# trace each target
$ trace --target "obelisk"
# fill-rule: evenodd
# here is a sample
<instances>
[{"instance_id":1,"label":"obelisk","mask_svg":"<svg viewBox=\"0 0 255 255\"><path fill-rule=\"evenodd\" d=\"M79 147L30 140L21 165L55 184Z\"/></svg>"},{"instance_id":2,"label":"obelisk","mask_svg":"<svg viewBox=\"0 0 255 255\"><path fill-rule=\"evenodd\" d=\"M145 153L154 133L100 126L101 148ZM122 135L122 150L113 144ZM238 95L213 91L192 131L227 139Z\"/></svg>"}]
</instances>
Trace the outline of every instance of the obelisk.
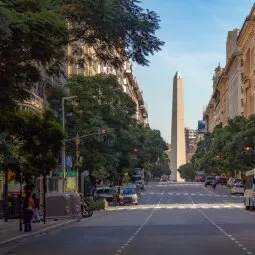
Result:
<instances>
[{"instance_id":1,"label":"obelisk","mask_svg":"<svg viewBox=\"0 0 255 255\"><path fill-rule=\"evenodd\" d=\"M170 180L180 182L184 181L180 176L179 172L177 171L180 166L187 163L186 162L185 140L184 121L184 115L183 92L183 79L178 70L173 79L173 89L172 112L172 119L171 142L171 148L170 167L171 171Z\"/></svg>"}]
</instances>

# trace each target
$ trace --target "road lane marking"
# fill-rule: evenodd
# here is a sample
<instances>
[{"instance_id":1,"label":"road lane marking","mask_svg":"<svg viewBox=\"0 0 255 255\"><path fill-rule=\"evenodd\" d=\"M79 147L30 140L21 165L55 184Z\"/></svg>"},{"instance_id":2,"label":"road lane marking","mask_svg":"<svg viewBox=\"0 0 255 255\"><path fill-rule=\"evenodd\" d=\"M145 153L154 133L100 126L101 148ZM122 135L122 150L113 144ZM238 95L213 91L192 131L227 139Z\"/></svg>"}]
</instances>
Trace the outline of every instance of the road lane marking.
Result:
<instances>
[{"instance_id":1,"label":"road lane marking","mask_svg":"<svg viewBox=\"0 0 255 255\"><path fill-rule=\"evenodd\" d=\"M227 237L236 244L240 248L248 254L252 254L253 253L249 251L248 252L246 247L242 247L244 246L238 242L239 243L237 243L235 238L231 235L227 233L224 229L210 218L210 217L197 207L194 201L190 195L189 197L190 199L195 208L200 212L205 219L206 219L213 225L218 229Z\"/></svg>"},{"instance_id":2,"label":"road lane marking","mask_svg":"<svg viewBox=\"0 0 255 255\"><path fill-rule=\"evenodd\" d=\"M153 215L156 211L156 209L162 208L160 206L162 200L165 193L165 192L164 188L161 194L160 192L161 196L159 202L156 208L153 208L152 212L150 214L146 219L143 224L139 226L139 227L128 240L123 244L127 244L126 245L122 245L120 249L116 252L118 253L122 253L122 252L133 240L137 235L143 228L148 222L152 217ZM113 254L115 255L117 253Z\"/></svg>"}]
</instances>

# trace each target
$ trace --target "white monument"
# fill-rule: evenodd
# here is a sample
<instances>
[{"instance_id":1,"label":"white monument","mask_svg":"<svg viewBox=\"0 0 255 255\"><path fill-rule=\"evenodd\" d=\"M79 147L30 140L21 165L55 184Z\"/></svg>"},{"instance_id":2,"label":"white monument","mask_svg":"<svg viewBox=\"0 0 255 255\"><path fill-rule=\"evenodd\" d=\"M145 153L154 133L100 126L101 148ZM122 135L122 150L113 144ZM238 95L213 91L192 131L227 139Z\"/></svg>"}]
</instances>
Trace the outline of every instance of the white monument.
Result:
<instances>
[{"instance_id":1,"label":"white monument","mask_svg":"<svg viewBox=\"0 0 255 255\"><path fill-rule=\"evenodd\" d=\"M184 121L184 115L183 92L183 80L178 70L173 79L173 89L172 112L172 119L171 142L171 150L170 167L171 171L170 180L180 182L184 181L180 176L179 172L177 171L180 166L187 163L186 162L185 140Z\"/></svg>"}]
</instances>

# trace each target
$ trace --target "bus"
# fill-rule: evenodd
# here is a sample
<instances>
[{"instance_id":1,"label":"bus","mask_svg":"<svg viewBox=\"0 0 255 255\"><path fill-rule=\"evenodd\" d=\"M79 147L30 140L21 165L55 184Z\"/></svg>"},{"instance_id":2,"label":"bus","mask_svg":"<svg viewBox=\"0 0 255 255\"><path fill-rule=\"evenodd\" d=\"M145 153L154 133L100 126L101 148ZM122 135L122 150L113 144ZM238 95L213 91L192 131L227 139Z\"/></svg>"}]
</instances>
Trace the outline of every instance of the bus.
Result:
<instances>
[{"instance_id":1,"label":"bus","mask_svg":"<svg viewBox=\"0 0 255 255\"><path fill-rule=\"evenodd\" d=\"M244 203L246 210L250 210L254 209L255 205L255 168L251 170L246 172L245 174L244 187L245 185L244 198Z\"/></svg>"}]
</instances>

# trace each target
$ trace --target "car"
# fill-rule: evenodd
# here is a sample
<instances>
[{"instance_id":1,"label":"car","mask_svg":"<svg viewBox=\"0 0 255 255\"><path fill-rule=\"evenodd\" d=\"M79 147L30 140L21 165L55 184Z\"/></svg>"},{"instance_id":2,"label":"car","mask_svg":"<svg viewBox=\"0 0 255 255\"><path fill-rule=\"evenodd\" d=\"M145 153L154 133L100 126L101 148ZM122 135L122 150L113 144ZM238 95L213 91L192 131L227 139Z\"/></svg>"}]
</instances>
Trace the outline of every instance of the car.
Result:
<instances>
[{"instance_id":1,"label":"car","mask_svg":"<svg viewBox=\"0 0 255 255\"><path fill-rule=\"evenodd\" d=\"M119 200L121 205L128 204L133 204L137 205L138 204L138 200L137 189L135 185L127 185L129 186L124 186L120 187L119 196Z\"/></svg>"},{"instance_id":2,"label":"car","mask_svg":"<svg viewBox=\"0 0 255 255\"><path fill-rule=\"evenodd\" d=\"M239 194L243 195L244 193L244 185L239 183L236 183L232 189L231 188L231 193L232 195Z\"/></svg>"},{"instance_id":3,"label":"car","mask_svg":"<svg viewBox=\"0 0 255 255\"><path fill-rule=\"evenodd\" d=\"M227 187L233 187L235 182L235 178L232 177L231 176L227 182Z\"/></svg>"},{"instance_id":4,"label":"car","mask_svg":"<svg viewBox=\"0 0 255 255\"><path fill-rule=\"evenodd\" d=\"M218 183L222 185L227 185L228 179L227 177L220 177L219 182Z\"/></svg>"},{"instance_id":5,"label":"car","mask_svg":"<svg viewBox=\"0 0 255 255\"><path fill-rule=\"evenodd\" d=\"M135 184L138 190L139 189L144 190L144 181L143 180L139 180L135 182Z\"/></svg>"},{"instance_id":6,"label":"car","mask_svg":"<svg viewBox=\"0 0 255 255\"><path fill-rule=\"evenodd\" d=\"M114 196L116 194L117 190L111 187L103 186L101 187L97 187L94 193L94 196L97 197L103 198L108 202L113 202Z\"/></svg>"},{"instance_id":7,"label":"car","mask_svg":"<svg viewBox=\"0 0 255 255\"><path fill-rule=\"evenodd\" d=\"M205 187L209 186L207 185L212 185L212 182L217 180L215 178L214 176L209 176L207 177L206 178L205 183Z\"/></svg>"},{"instance_id":8,"label":"car","mask_svg":"<svg viewBox=\"0 0 255 255\"><path fill-rule=\"evenodd\" d=\"M199 175L197 176L196 177L196 182L205 182L205 178L206 179L204 175Z\"/></svg>"}]
</instances>

